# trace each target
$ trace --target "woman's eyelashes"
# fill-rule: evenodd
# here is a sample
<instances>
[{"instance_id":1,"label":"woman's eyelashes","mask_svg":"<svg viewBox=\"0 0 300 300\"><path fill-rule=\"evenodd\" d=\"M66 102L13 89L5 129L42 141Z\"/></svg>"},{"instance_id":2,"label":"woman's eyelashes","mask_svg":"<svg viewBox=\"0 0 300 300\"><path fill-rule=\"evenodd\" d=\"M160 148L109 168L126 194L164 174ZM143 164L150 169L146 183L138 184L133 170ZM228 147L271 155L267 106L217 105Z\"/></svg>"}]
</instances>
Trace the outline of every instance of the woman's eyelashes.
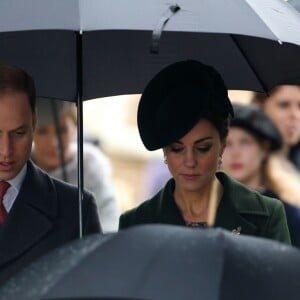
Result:
<instances>
[{"instance_id":1,"label":"woman's eyelashes","mask_svg":"<svg viewBox=\"0 0 300 300\"><path fill-rule=\"evenodd\" d=\"M194 147L194 151L196 151L200 153L205 153L209 151L211 149L212 145L207 145L203 146L196 146ZM175 153L179 153L184 151L185 149L185 147L183 146L174 146L176 145L172 146L172 144L169 148L170 151Z\"/></svg>"}]
</instances>

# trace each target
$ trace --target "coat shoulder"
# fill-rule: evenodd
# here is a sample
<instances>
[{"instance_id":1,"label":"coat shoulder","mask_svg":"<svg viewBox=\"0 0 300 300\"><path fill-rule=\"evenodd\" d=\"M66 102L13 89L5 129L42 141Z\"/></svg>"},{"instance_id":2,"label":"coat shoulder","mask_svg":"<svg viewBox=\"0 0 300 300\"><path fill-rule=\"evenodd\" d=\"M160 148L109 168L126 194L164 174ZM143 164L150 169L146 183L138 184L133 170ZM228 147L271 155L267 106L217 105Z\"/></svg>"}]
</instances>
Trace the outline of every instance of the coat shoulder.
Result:
<instances>
[{"instance_id":1,"label":"coat shoulder","mask_svg":"<svg viewBox=\"0 0 300 300\"><path fill-rule=\"evenodd\" d=\"M235 180L229 176L225 173L219 172L218 177L224 186L227 197L231 200L232 203L239 213L246 214L248 213L251 214L270 216L275 208L279 207L283 207L282 202L278 199L266 196L248 187Z\"/></svg>"},{"instance_id":2,"label":"coat shoulder","mask_svg":"<svg viewBox=\"0 0 300 300\"><path fill-rule=\"evenodd\" d=\"M122 229L136 225L139 225L149 223L155 223L155 216L157 212L159 206L160 200L160 193L156 194L153 198L146 200L142 203L136 207L129 210L121 214L119 221L119 229Z\"/></svg>"}]
</instances>

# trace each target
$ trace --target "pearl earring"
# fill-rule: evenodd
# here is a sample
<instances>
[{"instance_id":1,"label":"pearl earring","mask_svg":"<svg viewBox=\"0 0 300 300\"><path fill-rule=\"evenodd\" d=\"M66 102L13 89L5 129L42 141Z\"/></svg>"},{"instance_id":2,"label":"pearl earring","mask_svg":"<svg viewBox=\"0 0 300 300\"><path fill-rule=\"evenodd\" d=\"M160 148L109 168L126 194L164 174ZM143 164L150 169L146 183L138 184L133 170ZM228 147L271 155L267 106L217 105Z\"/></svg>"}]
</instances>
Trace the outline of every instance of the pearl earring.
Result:
<instances>
[{"instance_id":1,"label":"pearl earring","mask_svg":"<svg viewBox=\"0 0 300 300\"><path fill-rule=\"evenodd\" d=\"M164 156L164 163L167 164L168 163L167 160L166 156Z\"/></svg>"}]
</instances>

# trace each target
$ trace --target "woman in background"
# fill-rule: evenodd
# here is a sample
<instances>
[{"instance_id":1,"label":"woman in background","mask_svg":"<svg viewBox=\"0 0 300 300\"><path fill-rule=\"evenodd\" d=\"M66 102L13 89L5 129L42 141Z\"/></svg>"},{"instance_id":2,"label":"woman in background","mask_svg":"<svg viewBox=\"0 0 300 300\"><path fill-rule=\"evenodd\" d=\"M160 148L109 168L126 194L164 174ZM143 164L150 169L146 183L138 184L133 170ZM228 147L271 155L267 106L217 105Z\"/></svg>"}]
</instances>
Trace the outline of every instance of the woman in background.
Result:
<instances>
[{"instance_id":1,"label":"woman in background","mask_svg":"<svg viewBox=\"0 0 300 300\"><path fill-rule=\"evenodd\" d=\"M282 148L278 151L270 156L267 166L270 170L270 175L269 180L273 187L273 191L282 199L291 204L300 207L300 173L295 160L291 158L291 151L299 144L300 138L300 86L298 85L285 84L276 86L270 91L268 96L261 94L259 98L257 96L253 99L253 103L259 106L277 127L282 137L283 143Z\"/></svg>"},{"instance_id":2,"label":"woman in background","mask_svg":"<svg viewBox=\"0 0 300 300\"><path fill-rule=\"evenodd\" d=\"M226 147L223 156L222 169L235 179L251 188L260 192L265 195L273 197L280 198L274 191L273 182L268 179L273 175L269 173L275 171L267 167L269 156L273 153L279 151L282 146L282 139L278 130L271 120L266 116L262 110L253 105L246 105L234 104L234 117L231 123L227 139ZM300 247L300 208L292 205L284 201L288 224L291 236L292 244L296 246Z\"/></svg>"},{"instance_id":3,"label":"woman in background","mask_svg":"<svg viewBox=\"0 0 300 300\"><path fill-rule=\"evenodd\" d=\"M276 125L282 136L283 140L283 145L282 152L300 171L300 149L299 145L300 141L300 85L294 84L283 84L275 87L269 92L269 96L262 93L256 93L252 101L252 102L260 107Z\"/></svg>"}]
</instances>

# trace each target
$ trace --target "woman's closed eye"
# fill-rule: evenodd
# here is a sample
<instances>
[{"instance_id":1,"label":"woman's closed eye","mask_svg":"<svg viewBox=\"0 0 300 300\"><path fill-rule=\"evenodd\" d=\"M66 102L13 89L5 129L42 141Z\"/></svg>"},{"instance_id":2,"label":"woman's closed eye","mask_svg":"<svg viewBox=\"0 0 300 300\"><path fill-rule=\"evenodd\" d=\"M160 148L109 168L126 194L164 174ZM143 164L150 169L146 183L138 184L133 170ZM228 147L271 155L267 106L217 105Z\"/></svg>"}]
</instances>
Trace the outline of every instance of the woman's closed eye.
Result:
<instances>
[{"instance_id":1,"label":"woman's closed eye","mask_svg":"<svg viewBox=\"0 0 300 300\"><path fill-rule=\"evenodd\" d=\"M180 146L170 146L169 148L171 152L178 153L184 150L184 148Z\"/></svg>"},{"instance_id":2,"label":"woman's closed eye","mask_svg":"<svg viewBox=\"0 0 300 300\"><path fill-rule=\"evenodd\" d=\"M207 146L198 146L194 148L197 152L204 153L208 152L210 150L211 146L211 145ZM169 148L171 152L178 153L183 152L185 148L181 146L170 146Z\"/></svg>"},{"instance_id":3,"label":"woman's closed eye","mask_svg":"<svg viewBox=\"0 0 300 300\"><path fill-rule=\"evenodd\" d=\"M198 147L196 148L198 152L203 153L205 153L209 151L211 147L212 146L206 146L204 147Z\"/></svg>"},{"instance_id":4,"label":"woman's closed eye","mask_svg":"<svg viewBox=\"0 0 300 300\"><path fill-rule=\"evenodd\" d=\"M289 107L290 103L287 101L282 100L278 102L278 107L282 109L285 109Z\"/></svg>"}]
</instances>

